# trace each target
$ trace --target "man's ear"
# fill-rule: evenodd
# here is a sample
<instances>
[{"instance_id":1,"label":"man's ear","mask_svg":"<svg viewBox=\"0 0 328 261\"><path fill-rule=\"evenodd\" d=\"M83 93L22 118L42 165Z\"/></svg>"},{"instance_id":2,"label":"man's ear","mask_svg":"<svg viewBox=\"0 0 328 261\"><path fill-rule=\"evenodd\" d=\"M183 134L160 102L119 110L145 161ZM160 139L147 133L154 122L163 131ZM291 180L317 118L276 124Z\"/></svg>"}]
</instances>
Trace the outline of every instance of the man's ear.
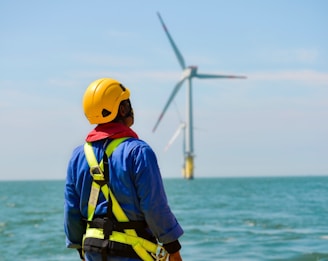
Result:
<instances>
[{"instance_id":1,"label":"man's ear","mask_svg":"<svg viewBox=\"0 0 328 261\"><path fill-rule=\"evenodd\" d=\"M124 117L126 114L127 113L125 109L125 105L124 107L121 103L119 106L118 114L122 117Z\"/></svg>"}]
</instances>

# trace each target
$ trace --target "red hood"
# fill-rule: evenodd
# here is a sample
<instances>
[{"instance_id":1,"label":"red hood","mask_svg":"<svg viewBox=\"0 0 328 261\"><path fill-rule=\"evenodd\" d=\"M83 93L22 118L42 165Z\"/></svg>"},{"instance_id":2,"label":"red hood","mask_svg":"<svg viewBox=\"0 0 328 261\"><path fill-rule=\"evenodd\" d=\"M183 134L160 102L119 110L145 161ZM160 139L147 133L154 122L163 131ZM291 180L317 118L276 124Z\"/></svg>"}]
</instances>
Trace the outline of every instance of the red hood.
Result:
<instances>
[{"instance_id":1,"label":"red hood","mask_svg":"<svg viewBox=\"0 0 328 261\"><path fill-rule=\"evenodd\" d=\"M117 123L109 122L111 123L100 124L87 135L86 140L88 142L92 142L107 138L109 138L113 139L118 138L129 137L138 138L137 134L130 128L121 123Z\"/></svg>"}]
</instances>

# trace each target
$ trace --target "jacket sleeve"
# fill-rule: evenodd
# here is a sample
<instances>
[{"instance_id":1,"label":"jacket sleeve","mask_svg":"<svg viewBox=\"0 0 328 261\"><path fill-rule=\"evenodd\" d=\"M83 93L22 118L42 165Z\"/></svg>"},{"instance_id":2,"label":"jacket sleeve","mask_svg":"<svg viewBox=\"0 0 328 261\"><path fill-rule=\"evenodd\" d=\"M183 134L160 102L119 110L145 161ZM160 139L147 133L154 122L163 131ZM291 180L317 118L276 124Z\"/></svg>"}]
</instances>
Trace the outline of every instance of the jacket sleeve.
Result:
<instances>
[{"instance_id":1,"label":"jacket sleeve","mask_svg":"<svg viewBox=\"0 0 328 261\"><path fill-rule=\"evenodd\" d=\"M65 200L64 207L64 229L66 236L66 246L69 248L81 248L83 234L85 233L86 225L82 218L79 207L80 203L80 198L76 189L76 175L77 171L76 166L76 161L77 163L76 157L77 151L74 151L71 159L68 165L64 196Z\"/></svg>"},{"instance_id":2,"label":"jacket sleeve","mask_svg":"<svg viewBox=\"0 0 328 261\"><path fill-rule=\"evenodd\" d=\"M140 200L140 207L144 214L146 220L152 232L161 243L166 244L176 241L183 233L183 230L176 219L169 206L164 188L162 179L158 165L156 156L152 149L147 145L135 148L134 153L135 163L134 165L136 176L135 182L138 196Z\"/></svg>"}]
</instances>

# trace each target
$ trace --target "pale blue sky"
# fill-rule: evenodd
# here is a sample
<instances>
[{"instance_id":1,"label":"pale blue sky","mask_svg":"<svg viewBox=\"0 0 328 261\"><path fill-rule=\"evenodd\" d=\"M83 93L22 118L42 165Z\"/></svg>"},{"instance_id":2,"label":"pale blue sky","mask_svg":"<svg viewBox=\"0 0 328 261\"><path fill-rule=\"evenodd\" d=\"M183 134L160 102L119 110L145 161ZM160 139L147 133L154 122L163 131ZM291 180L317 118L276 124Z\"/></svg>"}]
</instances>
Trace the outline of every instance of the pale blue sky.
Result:
<instances>
[{"instance_id":1,"label":"pale blue sky","mask_svg":"<svg viewBox=\"0 0 328 261\"><path fill-rule=\"evenodd\" d=\"M76 1L34 1L0 1L0 84L1 164L0 179L65 179L66 166L73 149L84 141L86 134L92 128L84 117L81 105L82 94L89 83L100 77L114 77L131 89L136 118L134 128L140 137L149 143L157 154L163 177L181 177L182 155L182 136L165 153L164 149L185 114L185 85L180 91L156 132L151 133L155 122L174 86L180 78L180 67L155 12L160 12L187 65L197 65L201 73L224 73L247 75L247 80L193 80L195 140L195 177L298 175L328 175L328 2L324 0L226 1L215 0L201 1Z\"/></svg>"}]
</instances>

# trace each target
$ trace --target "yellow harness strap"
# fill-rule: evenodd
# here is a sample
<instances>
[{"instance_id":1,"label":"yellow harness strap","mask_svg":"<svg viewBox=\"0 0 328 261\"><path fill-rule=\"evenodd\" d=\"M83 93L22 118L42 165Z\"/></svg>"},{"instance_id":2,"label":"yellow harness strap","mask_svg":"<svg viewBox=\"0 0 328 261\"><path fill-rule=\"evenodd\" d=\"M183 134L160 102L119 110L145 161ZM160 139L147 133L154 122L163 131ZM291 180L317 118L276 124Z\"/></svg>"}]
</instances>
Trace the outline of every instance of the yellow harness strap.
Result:
<instances>
[{"instance_id":1,"label":"yellow harness strap","mask_svg":"<svg viewBox=\"0 0 328 261\"><path fill-rule=\"evenodd\" d=\"M101 189L107 201L108 201L109 189L107 183L101 186L95 181L104 181L105 179L103 172L104 171L103 160L99 163L98 162L95 155L92 147L92 143L88 142L84 146L84 150L88 164L90 168L90 173L93 178L93 180L89 199L88 206L88 221L92 221L99 195L100 189ZM128 138L124 138L114 139L107 147L105 151L108 158L119 144Z\"/></svg>"},{"instance_id":2,"label":"yellow harness strap","mask_svg":"<svg viewBox=\"0 0 328 261\"><path fill-rule=\"evenodd\" d=\"M93 179L88 205L88 221L92 221L98 200L100 189L108 202L110 197L112 201L112 211L118 222L129 222L129 220L108 185L108 184L99 185L96 181L106 181L103 173L104 169L103 162L98 163L93 150L92 144L87 142L84 146L85 155L90 168L90 174L92 175ZM124 232L113 231L108 240L130 245L141 259L145 261L153 261L154 259L159 260L165 260L167 253L163 247L159 245L138 236L134 229L125 229ZM90 237L93 238L104 239L104 234L102 229L94 228L88 226L84 238ZM106 154L108 158L120 143L128 138L121 138L119 139L115 139L106 147Z\"/></svg>"}]
</instances>

